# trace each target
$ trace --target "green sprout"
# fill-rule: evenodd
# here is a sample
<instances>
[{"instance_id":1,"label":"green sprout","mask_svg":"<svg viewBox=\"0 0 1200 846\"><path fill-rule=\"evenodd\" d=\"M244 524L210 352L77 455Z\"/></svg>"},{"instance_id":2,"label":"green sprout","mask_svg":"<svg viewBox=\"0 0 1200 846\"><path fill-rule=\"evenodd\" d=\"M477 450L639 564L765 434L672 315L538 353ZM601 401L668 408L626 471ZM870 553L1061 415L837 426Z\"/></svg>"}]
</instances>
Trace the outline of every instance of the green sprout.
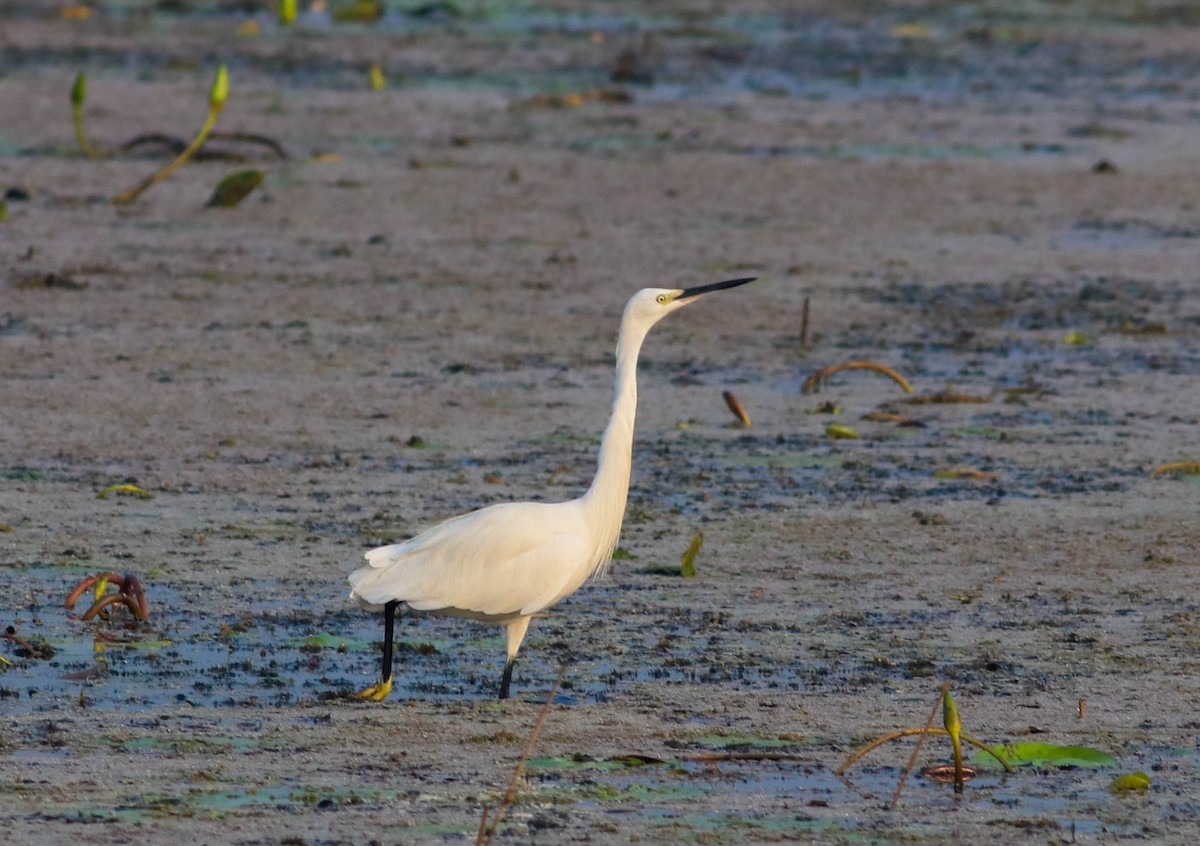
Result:
<instances>
[{"instance_id":1,"label":"green sprout","mask_svg":"<svg viewBox=\"0 0 1200 846\"><path fill-rule=\"evenodd\" d=\"M695 564L695 560L701 549L703 544L703 536L702 532L697 531L694 535L689 545L681 557L680 575L687 578L691 578L697 576L697 570Z\"/></svg>"},{"instance_id":2,"label":"green sprout","mask_svg":"<svg viewBox=\"0 0 1200 846\"><path fill-rule=\"evenodd\" d=\"M961 793L965 772L962 764L961 741L964 740L995 760L1008 772L1014 771L1011 764L995 751L963 731L955 702L949 692L950 682L945 682L939 692L938 701L930 712L925 725L921 727L903 729L889 733L861 747L850 755L842 765L835 771L835 775L841 776L856 762L872 750L890 741L914 735L918 737L918 741L902 774L891 804L893 810L897 805L909 772L912 768L925 738L929 736L949 736L954 750L954 780L956 793ZM942 705L944 729L931 726L936 714L937 703Z\"/></svg>"},{"instance_id":3,"label":"green sprout","mask_svg":"<svg viewBox=\"0 0 1200 846\"><path fill-rule=\"evenodd\" d=\"M130 203L157 182L164 179L194 156L208 138L227 99L229 86L227 68L223 63L218 69L209 96L209 111L206 119L198 134L176 159L160 170L113 198L112 203L118 205Z\"/></svg>"},{"instance_id":4,"label":"green sprout","mask_svg":"<svg viewBox=\"0 0 1200 846\"><path fill-rule=\"evenodd\" d=\"M76 76L70 92L70 99L72 111L72 117L76 139L79 146L86 158L95 159L100 157L88 142L83 129L82 108L86 98L87 79L85 73L81 71Z\"/></svg>"},{"instance_id":5,"label":"green sprout","mask_svg":"<svg viewBox=\"0 0 1200 846\"><path fill-rule=\"evenodd\" d=\"M962 725L953 697L948 688L943 691L943 725L951 740L953 752L954 776L954 792L962 794L964 781L961 734Z\"/></svg>"}]
</instances>

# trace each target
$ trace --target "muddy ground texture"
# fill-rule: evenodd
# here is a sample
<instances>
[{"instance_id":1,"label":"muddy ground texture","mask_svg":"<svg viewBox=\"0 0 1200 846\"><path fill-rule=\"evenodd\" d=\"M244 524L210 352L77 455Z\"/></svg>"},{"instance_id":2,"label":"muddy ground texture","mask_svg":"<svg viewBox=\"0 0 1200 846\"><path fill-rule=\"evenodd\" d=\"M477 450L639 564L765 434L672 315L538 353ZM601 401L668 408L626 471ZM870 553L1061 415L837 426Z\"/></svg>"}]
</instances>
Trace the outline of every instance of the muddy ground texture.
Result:
<instances>
[{"instance_id":1,"label":"muddy ground texture","mask_svg":"<svg viewBox=\"0 0 1200 846\"><path fill-rule=\"evenodd\" d=\"M252 4L95 2L86 16L40 0L17 0L0 10L0 184L10 192L0 235L0 560L6 625L34 650L0 642L0 822L11 842L314 844L467 841L506 787L559 666L568 670L499 837L503 842L1193 842L1200 811L1197 698L1200 691L1199 475L1149 472L1165 462L1200 459L1200 207L1200 23L1186 8L1135 3L800 3L652 3L398 4L370 26L307 13L287 32ZM634 475L621 553L607 574L535 621L517 667L514 700L494 702L504 652L499 630L438 618L404 618L395 694L383 705L343 699L376 677L381 620L348 604L344 579L366 549L488 502L574 497L588 482L610 397L614 328L624 300L640 286L683 287L746 274L761 281L694 306L655 328L644 351ZM1103 769L1023 768L1011 777L983 774L957 802L948 787L914 774L897 810L884 810L912 746L879 749L839 781L833 770L862 741L924 720L943 680L951 682L968 731L991 743L1030 739L1100 748L1119 762ZM149 149L87 161L75 145L66 97L77 70L88 72L85 132L104 151L143 131L186 136L199 127L214 66L229 64L232 93L217 128L273 137L288 158L255 144L213 143L246 159L194 162L126 208L108 200L166 161ZM81 576L110 570L138 574L151 604L148 623L79 620L62 602ZM246 166L264 169L267 181L236 209L203 207L219 177ZM913 382L913 395L872 371L837 374L815 396L800 389L817 368L859 358L889 364ZM694 579L668 575L697 530L705 534ZM1149 791L1110 794L1113 777L1141 769ZM754 424L735 428L721 391L735 392ZM949 745L931 739L919 765L946 762ZM855 428L861 439L830 439L829 422ZM388 86L370 90L372 62Z\"/></svg>"}]
</instances>

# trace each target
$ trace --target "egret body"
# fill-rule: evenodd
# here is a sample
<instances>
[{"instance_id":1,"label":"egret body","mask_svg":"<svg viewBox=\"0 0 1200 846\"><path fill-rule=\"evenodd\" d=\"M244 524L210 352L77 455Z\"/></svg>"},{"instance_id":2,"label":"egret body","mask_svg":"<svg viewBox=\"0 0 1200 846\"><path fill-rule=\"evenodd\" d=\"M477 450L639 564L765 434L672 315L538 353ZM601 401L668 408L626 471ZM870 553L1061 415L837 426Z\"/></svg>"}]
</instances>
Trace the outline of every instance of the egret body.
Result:
<instances>
[{"instance_id":1,"label":"egret body","mask_svg":"<svg viewBox=\"0 0 1200 846\"><path fill-rule=\"evenodd\" d=\"M625 306L617 342L615 394L610 419L602 437L595 479L582 497L559 503L519 502L495 504L445 521L404 542L372 549L365 554L367 564L349 574L350 597L366 609L385 611L385 631L381 681L356 696L380 701L390 693L395 613L402 603L415 610L452 615L507 627L507 658L498 695L504 700L509 694L514 662L533 615L575 592L585 581L608 563L618 541L629 488L637 395L636 368L639 351L650 328L667 315L709 293L751 282L751 277L685 289L644 289L635 294Z\"/></svg>"}]
</instances>

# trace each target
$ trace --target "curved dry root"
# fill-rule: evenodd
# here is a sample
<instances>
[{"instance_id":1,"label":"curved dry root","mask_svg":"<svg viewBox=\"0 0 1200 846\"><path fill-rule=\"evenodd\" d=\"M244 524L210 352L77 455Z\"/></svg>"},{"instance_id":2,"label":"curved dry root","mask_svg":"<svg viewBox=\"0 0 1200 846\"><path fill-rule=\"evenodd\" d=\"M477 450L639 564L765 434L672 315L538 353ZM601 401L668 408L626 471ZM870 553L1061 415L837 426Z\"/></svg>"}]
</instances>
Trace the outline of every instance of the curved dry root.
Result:
<instances>
[{"instance_id":1,"label":"curved dry root","mask_svg":"<svg viewBox=\"0 0 1200 846\"><path fill-rule=\"evenodd\" d=\"M910 383L896 370L884 364L865 360L855 360L833 365L821 369L809 376L802 385L802 393L808 394L819 391L821 384L829 379L835 373L848 370L869 370L880 373L892 379L907 393L912 393L913 389Z\"/></svg>"},{"instance_id":2,"label":"curved dry root","mask_svg":"<svg viewBox=\"0 0 1200 846\"><path fill-rule=\"evenodd\" d=\"M131 574L122 574L108 572L88 576L80 580L72 590L65 601L66 610L73 610L78 599L88 590L103 581L110 583L119 588L117 593L99 597L95 602L83 615L83 620L90 620L103 609L117 602L123 603L133 614L138 621L145 621L148 617L148 603L138 577Z\"/></svg>"}]
</instances>

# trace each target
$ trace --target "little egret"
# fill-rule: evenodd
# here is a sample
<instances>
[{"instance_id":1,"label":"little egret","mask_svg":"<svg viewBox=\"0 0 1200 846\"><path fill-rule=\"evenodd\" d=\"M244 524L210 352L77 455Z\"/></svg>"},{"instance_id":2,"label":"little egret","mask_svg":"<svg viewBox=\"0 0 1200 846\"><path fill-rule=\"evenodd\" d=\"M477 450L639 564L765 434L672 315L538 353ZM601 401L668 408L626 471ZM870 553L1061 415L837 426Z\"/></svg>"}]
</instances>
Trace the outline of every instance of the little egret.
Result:
<instances>
[{"instance_id":1,"label":"little egret","mask_svg":"<svg viewBox=\"0 0 1200 846\"><path fill-rule=\"evenodd\" d=\"M617 341L615 392L611 417L602 437L596 474L590 488L578 499L557 503L521 502L495 504L448 520L402 542L367 551L366 564L349 575L350 597L366 609L385 612L381 682L356 694L358 698L381 701L391 692L395 613L401 603L415 610L452 615L507 627L507 656L498 696L507 699L516 657L533 615L567 597L609 562L618 541L630 482L637 393L636 368L639 351L649 330L663 317L709 293L746 284L755 278L741 278L685 289L643 289L631 297L624 310Z\"/></svg>"}]
</instances>

